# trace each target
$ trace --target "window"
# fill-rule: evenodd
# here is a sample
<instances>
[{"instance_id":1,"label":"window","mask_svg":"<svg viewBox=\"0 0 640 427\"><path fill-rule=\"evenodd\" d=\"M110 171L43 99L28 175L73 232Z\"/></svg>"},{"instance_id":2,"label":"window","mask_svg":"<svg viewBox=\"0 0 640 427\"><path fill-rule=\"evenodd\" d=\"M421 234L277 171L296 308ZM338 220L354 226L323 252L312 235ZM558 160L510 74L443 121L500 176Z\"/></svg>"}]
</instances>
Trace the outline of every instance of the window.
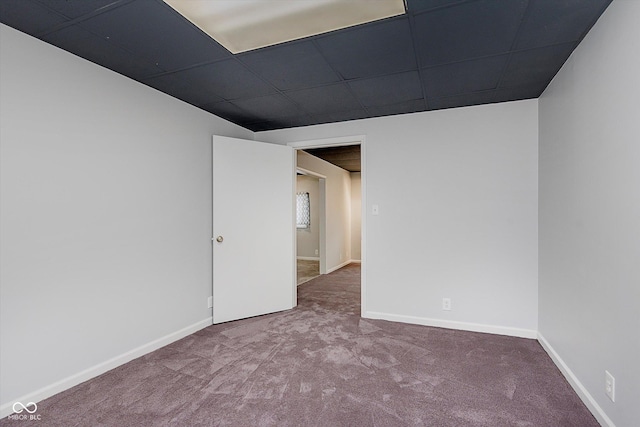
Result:
<instances>
[{"instance_id":1,"label":"window","mask_svg":"<svg viewBox=\"0 0 640 427\"><path fill-rule=\"evenodd\" d=\"M302 192L296 194L296 224L297 228L302 229L306 229L310 228L310 198L308 192Z\"/></svg>"}]
</instances>

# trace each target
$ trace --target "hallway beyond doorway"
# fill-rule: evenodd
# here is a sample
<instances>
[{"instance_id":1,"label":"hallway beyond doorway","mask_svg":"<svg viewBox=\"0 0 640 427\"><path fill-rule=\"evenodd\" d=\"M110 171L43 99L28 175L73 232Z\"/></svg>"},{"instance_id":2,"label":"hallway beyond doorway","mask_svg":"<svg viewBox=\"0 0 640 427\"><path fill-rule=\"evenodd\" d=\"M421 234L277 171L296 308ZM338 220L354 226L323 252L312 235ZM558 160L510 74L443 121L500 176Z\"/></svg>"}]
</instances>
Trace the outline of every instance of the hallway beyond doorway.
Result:
<instances>
[{"instance_id":1,"label":"hallway beyond doorway","mask_svg":"<svg viewBox=\"0 0 640 427\"><path fill-rule=\"evenodd\" d=\"M319 268L319 261L311 260L307 260L297 259L297 285L304 283L320 275Z\"/></svg>"}]
</instances>

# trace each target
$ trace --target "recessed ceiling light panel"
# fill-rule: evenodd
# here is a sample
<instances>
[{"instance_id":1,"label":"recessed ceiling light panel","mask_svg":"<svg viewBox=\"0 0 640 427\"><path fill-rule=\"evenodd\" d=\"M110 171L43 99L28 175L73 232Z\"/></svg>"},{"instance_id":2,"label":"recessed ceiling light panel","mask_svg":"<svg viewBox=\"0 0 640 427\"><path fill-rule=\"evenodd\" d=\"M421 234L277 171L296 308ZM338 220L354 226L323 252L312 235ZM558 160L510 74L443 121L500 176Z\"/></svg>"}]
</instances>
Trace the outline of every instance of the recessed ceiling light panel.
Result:
<instances>
[{"instance_id":1,"label":"recessed ceiling light panel","mask_svg":"<svg viewBox=\"0 0 640 427\"><path fill-rule=\"evenodd\" d=\"M319 34L394 16L405 13L404 0L163 0L170 6L234 54Z\"/></svg>"}]
</instances>

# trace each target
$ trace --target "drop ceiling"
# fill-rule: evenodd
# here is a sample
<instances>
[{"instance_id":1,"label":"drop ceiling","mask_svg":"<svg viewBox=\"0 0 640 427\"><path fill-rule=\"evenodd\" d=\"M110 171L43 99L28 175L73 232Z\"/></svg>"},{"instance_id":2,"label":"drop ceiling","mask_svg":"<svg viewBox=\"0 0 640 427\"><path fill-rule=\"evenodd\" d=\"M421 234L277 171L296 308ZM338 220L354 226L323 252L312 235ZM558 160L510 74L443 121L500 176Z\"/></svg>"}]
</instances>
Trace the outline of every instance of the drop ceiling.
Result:
<instances>
[{"instance_id":1,"label":"drop ceiling","mask_svg":"<svg viewBox=\"0 0 640 427\"><path fill-rule=\"evenodd\" d=\"M612 0L406 0L407 14L235 55L228 51L160 0L1 0L0 21L5 24L251 130L260 131L473 105L537 98Z\"/></svg>"},{"instance_id":2,"label":"drop ceiling","mask_svg":"<svg viewBox=\"0 0 640 427\"><path fill-rule=\"evenodd\" d=\"M314 156L322 159L334 165L351 172L361 172L361 155L360 144L356 145L351 145L325 148L305 149L304 151Z\"/></svg>"}]
</instances>

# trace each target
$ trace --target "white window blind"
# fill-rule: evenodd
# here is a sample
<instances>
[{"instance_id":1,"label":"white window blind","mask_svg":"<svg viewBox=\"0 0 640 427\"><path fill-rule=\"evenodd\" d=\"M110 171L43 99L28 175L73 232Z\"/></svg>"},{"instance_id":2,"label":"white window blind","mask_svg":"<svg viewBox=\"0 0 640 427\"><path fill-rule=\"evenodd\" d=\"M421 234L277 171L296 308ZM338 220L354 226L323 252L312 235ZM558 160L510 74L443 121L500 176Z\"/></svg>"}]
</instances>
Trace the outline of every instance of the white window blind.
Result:
<instances>
[{"instance_id":1,"label":"white window blind","mask_svg":"<svg viewBox=\"0 0 640 427\"><path fill-rule=\"evenodd\" d=\"M301 192L296 194L296 222L297 228L310 228L310 200L308 192Z\"/></svg>"}]
</instances>

